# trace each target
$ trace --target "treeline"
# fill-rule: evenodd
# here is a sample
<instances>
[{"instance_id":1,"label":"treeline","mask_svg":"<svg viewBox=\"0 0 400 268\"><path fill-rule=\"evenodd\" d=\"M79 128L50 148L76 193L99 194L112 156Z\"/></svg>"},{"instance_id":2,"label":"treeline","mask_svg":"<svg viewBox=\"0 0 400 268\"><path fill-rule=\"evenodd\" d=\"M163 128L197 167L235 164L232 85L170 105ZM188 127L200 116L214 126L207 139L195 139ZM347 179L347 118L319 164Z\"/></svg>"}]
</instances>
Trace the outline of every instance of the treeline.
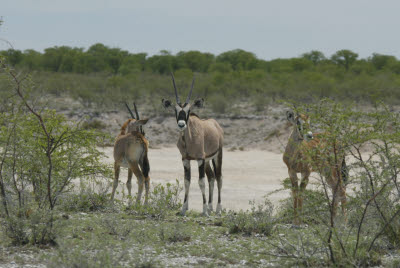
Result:
<instances>
[{"instance_id":1,"label":"treeline","mask_svg":"<svg viewBox=\"0 0 400 268\"><path fill-rule=\"evenodd\" d=\"M145 71L162 74L181 69L188 69L194 72L206 73L213 72L223 72L261 70L268 72L286 73L308 71L314 71L327 72L336 67L358 74L363 73L371 74L377 71L386 70L400 75L400 61L393 56L375 53L366 59L359 59L358 54L349 50L339 50L329 58L319 51L311 51L296 58L282 59L276 59L268 61L257 58L253 53L238 49L225 52L216 56L210 53L204 53L197 51L180 52L175 55L163 50L157 55L149 56L145 53L133 53L117 48L111 48L99 43L86 50L82 48L74 48L66 46L54 47L45 49L43 53L30 49L23 51L12 49L0 51L1 55L5 56L10 64L15 67L31 70L38 70L55 72L84 74L100 72L125 75L131 73Z\"/></svg>"},{"instance_id":2,"label":"treeline","mask_svg":"<svg viewBox=\"0 0 400 268\"><path fill-rule=\"evenodd\" d=\"M21 72L34 72L33 79L41 92L62 96L70 96L88 105L93 104L107 106L116 106L128 96L135 99L140 98L154 104L155 109L159 109L159 98L173 95L169 73L173 71L177 80L179 92L186 95L194 73L196 73L196 83L194 95L206 98L207 103L214 111L223 113L231 109L235 112L241 112L233 107L242 100L250 101L255 108L254 112L263 112L268 104L284 98L303 102L312 102L321 97L350 102L359 101L374 103L379 99L391 104L400 104L400 61L393 56L374 53L366 59L360 59L357 53L349 50L341 50L328 57L318 51L311 51L296 58L267 60L258 59L253 53L238 49L216 55L196 51L180 52L175 55L163 50L157 55L149 56L144 53L135 54L116 48L110 48L102 44L95 44L88 49L74 48L64 46L45 49L43 53L32 50L8 50L0 51L0 56L6 57L6 62ZM7 87L8 83L0 77L0 95L3 88Z\"/></svg>"}]
</instances>

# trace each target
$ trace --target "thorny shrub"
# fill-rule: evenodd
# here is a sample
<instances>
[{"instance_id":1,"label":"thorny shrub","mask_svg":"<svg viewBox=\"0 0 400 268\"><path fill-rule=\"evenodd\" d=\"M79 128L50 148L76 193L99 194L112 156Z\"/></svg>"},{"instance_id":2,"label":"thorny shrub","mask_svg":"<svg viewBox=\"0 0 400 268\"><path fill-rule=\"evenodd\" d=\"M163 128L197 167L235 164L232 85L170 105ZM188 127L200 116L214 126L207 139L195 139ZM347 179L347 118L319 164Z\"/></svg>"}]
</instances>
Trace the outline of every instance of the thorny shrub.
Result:
<instances>
[{"instance_id":1,"label":"thorny shrub","mask_svg":"<svg viewBox=\"0 0 400 268\"><path fill-rule=\"evenodd\" d=\"M38 107L27 96L34 87L30 82L28 77L21 77L8 67L1 57L0 64L1 72L9 77L10 84L8 90L9 96L8 103L1 103L0 114L0 214L3 219L2 227L14 244L24 244L29 242L33 244L44 244L54 242L54 211L62 194L74 188L73 180L80 178L82 180L96 180L100 177L110 176L110 169L100 161L103 155L96 147L102 136L95 131L82 128L79 124L70 124L63 115L59 115L55 111Z\"/></svg>"},{"instance_id":2,"label":"thorny shrub","mask_svg":"<svg viewBox=\"0 0 400 268\"><path fill-rule=\"evenodd\" d=\"M163 219L170 213L177 210L181 207L181 203L179 197L179 195L182 189L177 179L175 184L168 183L164 185L160 184L156 184L152 185L152 189L149 195L149 199L147 204L135 204L127 207L128 211L133 214L136 214L150 217L156 219Z\"/></svg>"},{"instance_id":3,"label":"thorny shrub","mask_svg":"<svg viewBox=\"0 0 400 268\"><path fill-rule=\"evenodd\" d=\"M247 235L256 234L270 235L274 226L273 207L272 203L266 198L263 203L256 205L254 201L250 201L251 207L250 211L243 211L237 212L229 211L224 220L223 219L224 224L228 227L230 233L243 233Z\"/></svg>"},{"instance_id":4,"label":"thorny shrub","mask_svg":"<svg viewBox=\"0 0 400 268\"><path fill-rule=\"evenodd\" d=\"M362 111L353 109L350 105L344 106L329 100L323 100L313 105L297 107L293 105L293 109L300 113L307 113L311 119L312 131L322 133L320 137L330 146L337 145L339 153L345 152L349 177L345 183L347 187L347 203L345 207L347 218L342 214L340 208L335 218L333 211L334 197L331 189L327 184L326 178L317 172L313 174L311 189L305 192L305 197L303 213L303 222L309 224L300 228L307 228L307 232L312 233L314 241L324 253L318 263L310 254L309 259L302 257L305 264L312 260L312 265L359 266L370 266L379 265L385 252L399 247L400 239L400 194L398 176L400 172L400 115L394 112L382 103L377 104L373 109ZM305 248L304 240L298 239L286 239L279 248ZM286 203L276 215L283 216L287 223L287 217L293 216L293 209L289 209L291 203ZM332 152L318 153L319 160L328 162L339 156ZM296 255L291 252L281 253L280 258L293 259ZM310 150L310 159L316 159L315 151Z\"/></svg>"}]
</instances>

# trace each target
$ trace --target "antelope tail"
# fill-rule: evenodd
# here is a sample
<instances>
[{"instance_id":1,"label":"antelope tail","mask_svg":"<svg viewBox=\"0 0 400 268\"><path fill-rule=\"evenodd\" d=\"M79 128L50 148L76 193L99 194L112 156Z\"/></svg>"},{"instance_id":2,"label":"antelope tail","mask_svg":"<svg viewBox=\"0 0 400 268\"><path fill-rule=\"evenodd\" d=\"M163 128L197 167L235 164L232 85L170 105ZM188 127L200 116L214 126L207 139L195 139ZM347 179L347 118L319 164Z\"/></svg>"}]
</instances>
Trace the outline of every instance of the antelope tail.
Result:
<instances>
[{"instance_id":1,"label":"antelope tail","mask_svg":"<svg viewBox=\"0 0 400 268\"><path fill-rule=\"evenodd\" d=\"M150 170L150 166L147 154L147 152L146 152L143 158L143 166L142 171L145 178L148 178Z\"/></svg>"}]
</instances>

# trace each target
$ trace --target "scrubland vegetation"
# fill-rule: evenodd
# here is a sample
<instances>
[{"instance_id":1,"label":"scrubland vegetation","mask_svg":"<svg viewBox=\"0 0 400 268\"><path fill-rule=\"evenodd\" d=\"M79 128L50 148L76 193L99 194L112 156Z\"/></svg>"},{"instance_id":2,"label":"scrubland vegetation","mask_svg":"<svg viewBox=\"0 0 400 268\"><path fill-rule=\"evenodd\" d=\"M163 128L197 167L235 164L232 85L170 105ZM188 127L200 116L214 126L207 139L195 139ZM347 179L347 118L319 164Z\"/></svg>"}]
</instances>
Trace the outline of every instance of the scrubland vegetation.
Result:
<instances>
[{"instance_id":1,"label":"scrubland vegetation","mask_svg":"<svg viewBox=\"0 0 400 268\"><path fill-rule=\"evenodd\" d=\"M400 191L399 186L400 158L400 117L388 107L400 104L400 61L389 55L374 54L361 60L356 53L343 49L328 57L315 50L292 59L261 60L249 51L235 50L216 55L194 51L183 52L173 55L165 50L151 57L143 53L134 54L97 43L88 49L65 47L48 48L43 53L32 50L19 51L11 49L0 52L0 266L95 267L178 267L182 266L293 267L362 267L375 266L400 267ZM181 190L180 184L152 185L149 205L134 205L126 195L114 203L109 202L109 188L112 180L111 167L100 162L102 155L97 146L110 137L94 129L101 129L101 121L89 128L86 122L69 122L66 117L49 108L48 101L55 97L71 97L87 107L114 109L128 98L146 102L160 113L160 98L172 95L169 74L172 70L175 74L180 90L187 89L194 73L196 77L195 95L205 98L215 113L228 113L232 105L244 101L254 106L256 111L263 111L268 104L283 100L296 112L306 112L311 115L313 128L322 132L330 147L340 144L349 161L347 216L333 214L335 199L323 178L317 174L314 185L306 190L301 226L293 226L293 200L289 197L274 207L266 196L263 203L253 202L249 211L223 211L221 216L212 215L206 218L191 210L186 217L176 216L181 206L178 195ZM328 151L309 151L310 157L316 153L328 161L336 156ZM369 108L362 111L351 108L357 102L364 102ZM292 188L288 179L282 178L282 190Z\"/></svg>"},{"instance_id":2,"label":"scrubland vegetation","mask_svg":"<svg viewBox=\"0 0 400 268\"><path fill-rule=\"evenodd\" d=\"M105 73L82 74L61 72L61 70L31 70L32 78L16 71L25 67L14 62L15 70L1 57L2 97L0 109L0 265L43 265L51 267L140 267L186 266L213 267L218 265L247 266L332 266L345 267L376 266L399 267L399 248L400 236L399 169L400 117L379 101L367 111L354 110L348 103L357 100L373 101L382 90L391 95L381 95L396 104L395 86L398 74L387 66L377 71L372 60L341 63L335 58L319 61L305 58L275 61L287 67L296 62L311 62L309 71L292 69L275 73L272 69L252 68L250 63L233 65L210 55L210 66L205 69L193 69L200 77L198 88L205 94L220 101L233 96L250 98L264 94L266 98L291 98L295 100L307 100L306 104L299 102L287 105L298 112L306 112L311 115L313 128L326 133L325 138L331 146L339 144L350 160L349 168L347 218L341 213L334 218L333 211L334 198L327 186L325 179L317 175L314 187L306 191L301 226L292 226L293 211L291 198L283 200L279 207L273 207L266 197L265 203L254 203L249 211L224 211L221 216L203 217L191 210L186 217L176 216L181 206L178 195L182 188L179 184L153 185L148 206L134 205L125 194L113 204L109 202L109 187L112 180L111 167L102 164L97 146L103 142L104 134L67 121L65 117L45 108L40 100L31 97L41 90L54 94L66 94L97 105L108 105L127 92L143 97L170 92L169 79L161 70L146 70L147 62L139 73L119 74L119 67ZM310 74L318 74L329 82L312 87L301 85ZM309 97L320 99L311 103L297 86L320 93ZM192 69L176 69L177 76L191 78ZM365 84L374 94L361 94L369 91L360 85L366 81L376 81L375 87ZM343 94L350 94L351 98L344 106L339 100ZM159 55L154 58L173 60L183 56ZM287 179L282 178L282 189L291 189ZM226 55L252 55L238 50ZM253 66L270 66L265 62L256 60ZM372 68L358 72L354 69L356 65ZM321 156L330 159L335 156L325 151ZM322 99L330 96L337 100ZM349 91L353 82L355 90ZM324 73L326 66L331 71Z\"/></svg>"},{"instance_id":3,"label":"scrubland vegetation","mask_svg":"<svg viewBox=\"0 0 400 268\"><path fill-rule=\"evenodd\" d=\"M372 103L378 100L382 100L390 104L398 104L400 100L400 61L393 56L375 53L366 59L360 59L355 51L341 50L329 57L318 51L311 51L296 58L265 60L259 59L253 53L238 49L216 55L195 51L180 52L175 55L163 50L157 55L149 56L145 53L132 53L116 48L110 48L102 44L96 44L87 49L73 48L64 46L45 49L43 53L32 50L19 51L11 49L0 52L7 60L8 64L21 72L30 72L36 84L41 86L36 90L58 96L70 96L79 100L86 105L99 105L103 107L114 107L127 97L148 102L158 109L160 96L164 97L172 95L169 73L173 71L177 79L179 89L185 94L195 73L196 77L195 94L204 98L217 114L227 112L232 105L244 100L249 102L262 111L269 103L289 99L308 103L323 98L330 98L338 101ZM3 77L0 81L0 90L8 86Z\"/></svg>"}]
</instances>

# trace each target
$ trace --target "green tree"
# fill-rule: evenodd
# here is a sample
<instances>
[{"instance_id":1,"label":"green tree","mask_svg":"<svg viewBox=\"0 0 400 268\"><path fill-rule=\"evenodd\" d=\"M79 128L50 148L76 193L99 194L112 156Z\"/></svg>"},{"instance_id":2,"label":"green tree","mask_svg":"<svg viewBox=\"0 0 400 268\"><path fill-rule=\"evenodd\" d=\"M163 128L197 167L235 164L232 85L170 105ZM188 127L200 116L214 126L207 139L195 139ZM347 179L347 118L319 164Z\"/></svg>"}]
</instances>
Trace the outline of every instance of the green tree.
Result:
<instances>
[{"instance_id":1,"label":"green tree","mask_svg":"<svg viewBox=\"0 0 400 268\"><path fill-rule=\"evenodd\" d=\"M8 49L8 50L2 52L1 54L7 58L8 63L12 65L13 66L15 66L20 63L23 57L22 52L19 50L12 49Z\"/></svg>"},{"instance_id":2,"label":"green tree","mask_svg":"<svg viewBox=\"0 0 400 268\"><path fill-rule=\"evenodd\" d=\"M186 52L179 52L176 56L177 60L184 68L188 68L192 70L194 72L206 72L214 60L214 55L210 53L202 53L198 51L190 51Z\"/></svg>"},{"instance_id":3,"label":"green tree","mask_svg":"<svg viewBox=\"0 0 400 268\"><path fill-rule=\"evenodd\" d=\"M155 55L147 59L147 63L146 64L148 68L149 69L154 72L162 74L167 74L175 70L182 66L179 66L178 64L175 57L169 52L165 50L161 50L159 55Z\"/></svg>"},{"instance_id":4,"label":"green tree","mask_svg":"<svg viewBox=\"0 0 400 268\"><path fill-rule=\"evenodd\" d=\"M41 69L42 65L42 55L41 53L31 49L30 49L23 51L23 57L21 63L20 62L21 67L26 68L29 70L37 70Z\"/></svg>"},{"instance_id":5,"label":"green tree","mask_svg":"<svg viewBox=\"0 0 400 268\"><path fill-rule=\"evenodd\" d=\"M315 50L313 50L307 53L302 54L302 58L306 59L314 63L314 65L316 65L322 61L326 59L326 58L322 52Z\"/></svg>"},{"instance_id":6,"label":"green tree","mask_svg":"<svg viewBox=\"0 0 400 268\"><path fill-rule=\"evenodd\" d=\"M294 71L303 71L312 68L313 64L313 62L305 58L293 58L292 60L291 58L292 67Z\"/></svg>"},{"instance_id":7,"label":"green tree","mask_svg":"<svg viewBox=\"0 0 400 268\"><path fill-rule=\"evenodd\" d=\"M125 75L130 73L140 71L138 72L144 71L146 60L147 54L145 53L140 53L136 54L130 54L123 58L123 60L118 70L118 73Z\"/></svg>"},{"instance_id":8,"label":"green tree","mask_svg":"<svg viewBox=\"0 0 400 268\"><path fill-rule=\"evenodd\" d=\"M373 53L372 57L369 59L372 64L377 70L381 70L385 68L386 67L390 67L388 66L393 65L397 62L396 57L388 55L384 55L376 53Z\"/></svg>"},{"instance_id":9,"label":"green tree","mask_svg":"<svg viewBox=\"0 0 400 268\"><path fill-rule=\"evenodd\" d=\"M346 71L348 71L351 65L357 60L358 56L358 54L353 52L349 50L343 49L345 50L340 50L336 52L336 53L332 55L331 60L336 64L345 67Z\"/></svg>"},{"instance_id":10,"label":"green tree","mask_svg":"<svg viewBox=\"0 0 400 268\"><path fill-rule=\"evenodd\" d=\"M235 49L237 50L233 50L226 52L225 52L217 56L216 61L219 62L225 62L230 63L234 71L235 70L249 70L257 68L258 66L259 61L253 53L245 51L240 49Z\"/></svg>"}]
</instances>

